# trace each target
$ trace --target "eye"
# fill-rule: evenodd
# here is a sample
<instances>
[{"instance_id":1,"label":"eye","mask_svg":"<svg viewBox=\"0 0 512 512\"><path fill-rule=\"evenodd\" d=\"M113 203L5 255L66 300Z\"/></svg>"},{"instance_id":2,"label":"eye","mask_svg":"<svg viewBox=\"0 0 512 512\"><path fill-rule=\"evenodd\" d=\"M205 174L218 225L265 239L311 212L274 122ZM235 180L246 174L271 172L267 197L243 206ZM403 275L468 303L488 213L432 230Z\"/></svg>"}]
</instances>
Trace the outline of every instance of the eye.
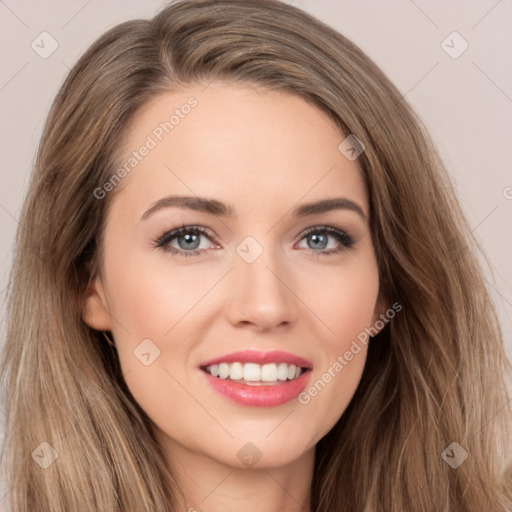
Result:
<instances>
[{"instance_id":1,"label":"eye","mask_svg":"<svg viewBox=\"0 0 512 512\"><path fill-rule=\"evenodd\" d=\"M200 247L201 236L211 241L214 240L214 235L209 229L199 226L183 226L166 232L158 238L152 241L154 246L172 254L185 257L192 256L196 256L204 252L213 245L207 244L201 249ZM316 226L308 229L302 234L301 241L305 239L314 248L306 250L310 253L318 257L321 255L333 255L349 249L355 244L355 239L346 232L330 226ZM338 245L329 248L329 238L337 240Z\"/></svg>"},{"instance_id":2,"label":"eye","mask_svg":"<svg viewBox=\"0 0 512 512\"><path fill-rule=\"evenodd\" d=\"M312 249L308 249L309 252L319 257L321 255L333 255L352 248L355 243L355 239L346 232L330 226L315 226L307 229L302 235L301 241L305 239L311 244ZM338 245L327 250L329 243L329 238L333 238L338 241Z\"/></svg>"},{"instance_id":3,"label":"eye","mask_svg":"<svg viewBox=\"0 0 512 512\"><path fill-rule=\"evenodd\" d=\"M200 226L186 226L188 227L183 226L167 232L154 241L154 247L159 248L167 252L181 256L192 256L200 254L210 247L211 247L211 243L202 248L199 249L201 237L213 239L213 234L207 229ZM171 245L175 240L178 247L176 247Z\"/></svg>"}]
</instances>

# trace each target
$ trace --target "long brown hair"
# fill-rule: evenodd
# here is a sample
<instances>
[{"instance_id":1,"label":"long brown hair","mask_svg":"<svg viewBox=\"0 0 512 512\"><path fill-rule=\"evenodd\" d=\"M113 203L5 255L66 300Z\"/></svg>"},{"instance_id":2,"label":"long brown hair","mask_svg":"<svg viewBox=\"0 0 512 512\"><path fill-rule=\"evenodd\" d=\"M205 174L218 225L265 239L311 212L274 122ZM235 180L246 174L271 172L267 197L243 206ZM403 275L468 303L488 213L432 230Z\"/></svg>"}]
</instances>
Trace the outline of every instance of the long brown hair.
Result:
<instances>
[{"instance_id":1,"label":"long brown hair","mask_svg":"<svg viewBox=\"0 0 512 512\"><path fill-rule=\"evenodd\" d=\"M360 49L336 31L293 6L274 0L185 0L169 4L151 20L130 20L109 30L90 47L71 70L54 101L46 123L17 233L15 259L9 284L6 334L1 363L3 404L6 416L2 466L13 512L111 511L130 512L175 510L176 487L153 433L153 424L132 397L124 381L115 350L82 321L84 291L99 266L104 219L117 188L100 200L93 193L116 173L126 125L152 97L191 84L207 84L213 80L256 85L295 94L329 114L344 135L354 134L366 147L357 160L368 189L371 208L371 227L384 297L399 301L403 309L370 343L364 373L352 401L334 428L317 444L311 508L315 512L426 512L512 511L512 471L502 458L510 447L510 405L505 377L510 365L505 356L499 324L477 261L477 245L464 219L444 167L421 122L392 83ZM468 454L458 467L448 464L446 455ZM39 454L46 468L35 462Z\"/></svg>"}]
</instances>

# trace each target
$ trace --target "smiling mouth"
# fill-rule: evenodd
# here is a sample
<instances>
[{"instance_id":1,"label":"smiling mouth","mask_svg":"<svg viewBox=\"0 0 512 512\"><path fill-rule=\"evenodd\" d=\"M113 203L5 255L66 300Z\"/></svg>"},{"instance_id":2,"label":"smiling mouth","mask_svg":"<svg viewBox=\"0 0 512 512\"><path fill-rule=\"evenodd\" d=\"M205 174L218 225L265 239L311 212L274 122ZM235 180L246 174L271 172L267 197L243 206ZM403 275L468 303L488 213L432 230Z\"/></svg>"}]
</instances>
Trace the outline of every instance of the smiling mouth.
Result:
<instances>
[{"instance_id":1,"label":"smiling mouth","mask_svg":"<svg viewBox=\"0 0 512 512\"><path fill-rule=\"evenodd\" d=\"M286 363L270 363L261 365L256 363L248 363L235 362L231 363L222 363L205 366L201 368L204 372L218 379L233 381L241 384L257 386L268 386L284 384L288 381L292 381L298 378L304 373L311 370L308 368Z\"/></svg>"}]
</instances>

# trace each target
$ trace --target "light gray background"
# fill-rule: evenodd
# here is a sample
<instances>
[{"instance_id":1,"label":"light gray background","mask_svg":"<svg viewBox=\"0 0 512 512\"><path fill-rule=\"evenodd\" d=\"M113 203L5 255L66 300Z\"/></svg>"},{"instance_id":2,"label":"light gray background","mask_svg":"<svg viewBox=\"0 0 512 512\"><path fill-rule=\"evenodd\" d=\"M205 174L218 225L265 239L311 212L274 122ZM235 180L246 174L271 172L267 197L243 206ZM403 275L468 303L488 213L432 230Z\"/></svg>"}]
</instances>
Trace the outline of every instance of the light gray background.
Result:
<instances>
[{"instance_id":1,"label":"light gray background","mask_svg":"<svg viewBox=\"0 0 512 512\"><path fill-rule=\"evenodd\" d=\"M359 45L388 75L420 115L429 129L451 174L461 202L474 232L488 255L491 266L486 276L502 322L508 354L512 355L511 324L512 299L511 238L512 200L511 146L512 136L512 30L512 4L511 0L453 1L401 0L389 1L341 0L287 0L331 25ZM17 220L45 118L51 102L69 70L91 43L112 26L129 19L152 17L165 2L141 0L37 1L0 0L0 40L2 51L0 86L1 123L0 128L1 165L0 178L0 316L4 319L5 290ZM469 43L469 48L455 60L445 52L441 43L455 30ZM45 60L30 47L44 30L58 42L58 49ZM443 44L453 46L452 52L461 48L461 41L451 37Z\"/></svg>"}]
</instances>

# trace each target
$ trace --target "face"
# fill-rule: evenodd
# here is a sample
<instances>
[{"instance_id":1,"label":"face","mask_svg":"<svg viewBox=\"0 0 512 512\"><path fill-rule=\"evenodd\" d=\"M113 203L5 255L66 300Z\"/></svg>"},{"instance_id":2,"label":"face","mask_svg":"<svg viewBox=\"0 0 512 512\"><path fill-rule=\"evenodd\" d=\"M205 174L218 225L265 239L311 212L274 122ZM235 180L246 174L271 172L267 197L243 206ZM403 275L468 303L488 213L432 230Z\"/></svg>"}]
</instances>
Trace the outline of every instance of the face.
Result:
<instances>
[{"instance_id":1,"label":"face","mask_svg":"<svg viewBox=\"0 0 512 512\"><path fill-rule=\"evenodd\" d=\"M338 148L345 137L326 115L297 96L244 86L217 84L161 95L144 107L133 121L125 140L122 162L129 162L107 216L101 271L89 290L84 318L92 328L112 331L127 384L135 399L156 425L159 439L169 455L184 451L238 468L248 464L247 455L261 457L257 467L276 467L291 463L312 450L343 414L359 383L366 358L366 344L358 342L359 350L354 349L354 340L375 323L384 309L378 300L379 278L370 232L368 195L356 161L349 160ZM329 209L310 205L334 199Z\"/></svg>"}]
</instances>

